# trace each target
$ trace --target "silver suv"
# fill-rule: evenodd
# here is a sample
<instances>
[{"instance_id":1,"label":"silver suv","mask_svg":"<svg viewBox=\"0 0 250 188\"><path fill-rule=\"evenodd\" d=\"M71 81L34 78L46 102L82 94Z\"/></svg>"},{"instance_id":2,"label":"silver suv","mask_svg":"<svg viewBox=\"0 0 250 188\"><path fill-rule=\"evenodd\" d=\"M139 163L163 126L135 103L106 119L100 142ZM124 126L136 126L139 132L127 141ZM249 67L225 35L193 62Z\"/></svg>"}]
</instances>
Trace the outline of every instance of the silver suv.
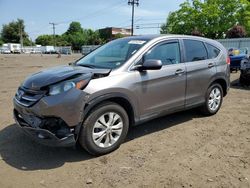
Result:
<instances>
[{"instance_id":1,"label":"silver suv","mask_svg":"<svg viewBox=\"0 0 250 188\"><path fill-rule=\"evenodd\" d=\"M127 134L129 126L136 125L154 118L190 108L199 107L205 115L212 115L217 113L221 106L223 98L229 90L230 64L226 49L219 43L213 40L198 37L171 35L148 35L123 38L107 43L84 57L69 65L57 67L39 72L28 77L19 88L14 98L14 116L17 123L31 137L44 144L55 146L69 146L78 143L91 154L100 155L108 153L118 148L125 138Z\"/></svg>"}]
</instances>

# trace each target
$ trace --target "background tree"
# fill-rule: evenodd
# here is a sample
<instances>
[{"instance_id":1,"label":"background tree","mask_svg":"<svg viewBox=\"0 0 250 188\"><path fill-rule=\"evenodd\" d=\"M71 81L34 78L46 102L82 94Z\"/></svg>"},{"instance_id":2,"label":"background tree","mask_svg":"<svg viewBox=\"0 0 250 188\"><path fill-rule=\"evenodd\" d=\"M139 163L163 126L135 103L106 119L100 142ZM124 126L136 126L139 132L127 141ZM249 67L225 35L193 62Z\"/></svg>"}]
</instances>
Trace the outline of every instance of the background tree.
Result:
<instances>
[{"instance_id":1,"label":"background tree","mask_svg":"<svg viewBox=\"0 0 250 188\"><path fill-rule=\"evenodd\" d=\"M102 43L102 41L101 39L98 31L94 31L90 29L84 29L82 28L80 23L78 22L72 22L69 26L68 30L62 35L65 40L71 45L74 50L81 50L81 47L84 45L97 45Z\"/></svg>"},{"instance_id":2,"label":"background tree","mask_svg":"<svg viewBox=\"0 0 250 188\"><path fill-rule=\"evenodd\" d=\"M65 34L69 35L73 35L79 33L83 33L83 28L82 28L80 23L78 22L71 22L68 29Z\"/></svg>"},{"instance_id":3,"label":"background tree","mask_svg":"<svg viewBox=\"0 0 250 188\"><path fill-rule=\"evenodd\" d=\"M124 36L124 35L120 33L116 33L118 34L115 34L114 38L116 39L121 38L125 37Z\"/></svg>"},{"instance_id":4,"label":"background tree","mask_svg":"<svg viewBox=\"0 0 250 188\"><path fill-rule=\"evenodd\" d=\"M53 35L41 35L37 37L35 41L37 45L38 44L44 46L54 45L53 44Z\"/></svg>"},{"instance_id":5,"label":"background tree","mask_svg":"<svg viewBox=\"0 0 250 188\"><path fill-rule=\"evenodd\" d=\"M73 51L74 50L81 50L82 46L85 45L98 45L104 43L104 41L100 36L99 31L94 31L90 29L84 29L82 28L80 23L78 22L71 22L66 32L61 35L56 35L56 45L59 46L72 46ZM44 46L49 45L53 45L53 35L41 35L36 38L36 44L39 44Z\"/></svg>"},{"instance_id":6,"label":"background tree","mask_svg":"<svg viewBox=\"0 0 250 188\"><path fill-rule=\"evenodd\" d=\"M44 46L53 46L54 44L54 42L53 35L41 35L37 37L35 41L37 45L38 44ZM56 46L66 46L70 45L63 36L59 35L55 35Z\"/></svg>"},{"instance_id":7,"label":"background tree","mask_svg":"<svg viewBox=\"0 0 250 188\"><path fill-rule=\"evenodd\" d=\"M190 35L196 28L203 36L210 38L223 38L226 32L230 28L240 21L239 18L242 14L242 10L246 8L245 0L208 0L204 1L200 0L194 0L190 1L186 1L180 5L180 9L176 11L169 14L166 21L166 24L162 25L161 29L161 33L189 34Z\"/></svg>"},{"instance_id":8,"label":"background tree","mask_svg":"<svg viewBox=\"0 0 250 188\"><path fill-rule=\"evenodd\" d=\"M65 40L66 41L71 45L74 50L81 50L81 46L85 44L86 42L86 37L82 27L81 28L81 24L78 22L72 22L69 26L68 30L67 30L62 36Z\"/></svg>"},{"instance_id":9,"label":"background tree","mask_svg":"<svg viewBox=\"0 0 250 188\"><path fill-rule=\"evenodd\" d=\"M243 38L247 36L247 35L246 31L244 27L239 25L237 25L233 26L230 30L228 30L226 37L229 38Z\"/></svg>"},{"instance_id":10,"label":"background tree","mask_svg":"<svg viewBox=\"0 0 250 188\"><path fill-rule=\"evenodd\" d=\"M0 38L0 46L4 43L1 37Z\"/></svg>"},{"instance_id":11,"label":"background tree","mask_svg":"<svg viewBox=\"0 0 250 188\"><path fill-rule=\"evenodd\" d=\"M25 45L29 45L31 44L31 40L30 42L28 35L25 31L25 27L24 22L22 19L17 19L17 21L13 21L8 24L4 24L2 28L1 35L1 37L4 43L20 43L20 38L22 32L23 41L24 46Z\"/></svg>"},{"instance_id":12,"label":"background tree","mask_svg":"<svg viewBox=\"0 0 250 188\"><path fill-rule=\"evenodd\" d=\"M203 35L196 27L191 33L191 35L195 36L199 36L202 37Z\"/></svg>"},{"instance_id":13,"label":"background tree","mask_svg":"<svg viewBox=\"0 0 250 188\"><path fill-rule=\"evenodd\" d=\"M250 38L250 0L241 0L242 5L238 13L237 12L238 24L244 26L245 29L247 33L247 37L248 35Z\"/></svg>"}]
</instances>

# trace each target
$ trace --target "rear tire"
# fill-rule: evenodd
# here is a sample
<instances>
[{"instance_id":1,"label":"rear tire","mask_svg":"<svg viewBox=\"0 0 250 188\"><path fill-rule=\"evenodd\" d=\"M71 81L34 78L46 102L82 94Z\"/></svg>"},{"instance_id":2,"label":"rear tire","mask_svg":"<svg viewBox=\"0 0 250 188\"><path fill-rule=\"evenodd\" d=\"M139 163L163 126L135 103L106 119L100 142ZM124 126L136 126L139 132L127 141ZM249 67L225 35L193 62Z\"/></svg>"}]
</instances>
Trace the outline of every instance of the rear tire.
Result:
<instances>
[{"instance_id":1,"label":"rear tire","mask_svg":"<svg viewBox=\"0 0 250 188\"><path fill-rule=\"evenodd\" d=\"M217 83L213 83L208 89L205 98L205 103L201 108L201 112L205 115L210 116L216 114L219 110L222 104L223 100L223 91L221 85Z\"/></svg>"},{"instance_id":2,"label":"rear tire","mask_svg":"<svg viewBox=\"0 0 250 188\"><path fill-rule=\"evenodd\" d=\"M129 119L127 114L125 110L118 104L109 102L105 102L97 106L91 111L86 119L82 125L78 141L81 146L91 154L97 156L106 154L111 152L117 149L125 139L128 131L129 125Z\"/></svg>"}]
</instances>

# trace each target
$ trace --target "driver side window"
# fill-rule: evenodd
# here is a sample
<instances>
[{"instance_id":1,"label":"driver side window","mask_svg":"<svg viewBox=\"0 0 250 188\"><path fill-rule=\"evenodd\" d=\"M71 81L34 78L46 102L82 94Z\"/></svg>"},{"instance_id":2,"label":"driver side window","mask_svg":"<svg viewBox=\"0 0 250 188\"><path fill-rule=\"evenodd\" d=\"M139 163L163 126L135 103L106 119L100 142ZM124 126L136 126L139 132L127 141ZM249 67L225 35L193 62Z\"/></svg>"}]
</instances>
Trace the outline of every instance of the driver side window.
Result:
<instances>
[{"instance_id":1,"label":"driver side window","mask_svg":"<svg viewBox=\"0 0 250 188\"><path fill-rule=\"evenodd\" d=\"M147 60L152 59L157 60L161 60L163 65L168 65L180 63L180 52L179 43L177 42L173 42L169 43L166 43L158 45L152 48L144 57L144 61Z\"/></svg>"}]
</instances>

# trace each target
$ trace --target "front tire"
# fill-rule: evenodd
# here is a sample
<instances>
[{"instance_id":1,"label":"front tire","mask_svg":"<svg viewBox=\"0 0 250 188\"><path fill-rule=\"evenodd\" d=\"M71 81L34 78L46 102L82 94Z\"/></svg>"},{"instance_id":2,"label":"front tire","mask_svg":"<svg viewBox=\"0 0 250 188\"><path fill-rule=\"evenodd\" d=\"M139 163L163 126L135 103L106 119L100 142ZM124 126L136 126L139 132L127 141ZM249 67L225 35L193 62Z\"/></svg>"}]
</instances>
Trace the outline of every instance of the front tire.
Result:
<instances>
[{"instance_id":1,"label":"front tire","mask_svg":"<svg viewBox=\"0 0 250 188\"><path fill-rule=\"evenodd\" d=\"M202 114L210 116L216 114L219 110L222 104L223 100L223 92L222 88L220 84L214 83L216 84L212 84L208 89L205 98L206 102L205 103L201 108Z\"/></svg>"},{"instance_id":2,"label":"front tire","mask_svg":"<svg viewBox=\"0 0 250 188\"><path fill-rule=\"evenodd\" d=\"M129 119L127 114L125 110L118 104L109 102L105 102L97 106L91 111L86 119L83 124L81 129L79 138L78 140L81 146L91 154L97 156L106 154L111 152L117 149L125 139L128 131L129 123Z\"/></svg>"}]
</instances>

